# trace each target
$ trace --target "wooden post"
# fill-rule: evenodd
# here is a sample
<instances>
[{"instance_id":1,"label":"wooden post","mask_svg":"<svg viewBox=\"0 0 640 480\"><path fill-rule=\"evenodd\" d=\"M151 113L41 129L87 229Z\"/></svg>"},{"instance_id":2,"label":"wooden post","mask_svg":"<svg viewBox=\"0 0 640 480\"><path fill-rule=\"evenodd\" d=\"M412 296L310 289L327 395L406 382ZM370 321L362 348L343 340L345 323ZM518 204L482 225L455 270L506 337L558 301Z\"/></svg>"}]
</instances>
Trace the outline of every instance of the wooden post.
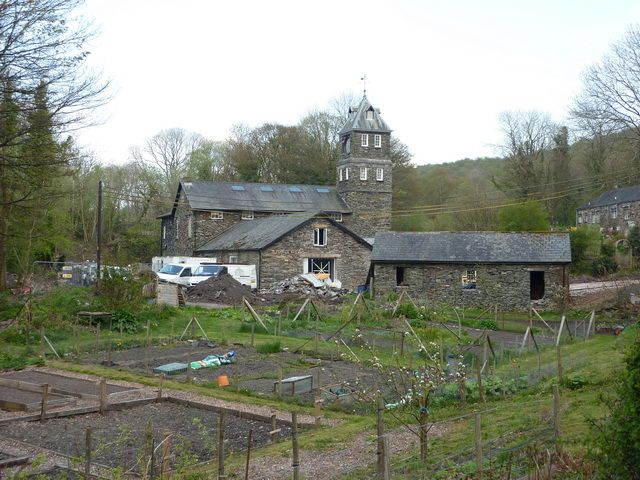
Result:
<instances>
[{"instance_id":1,"label":"wooden post","mask_svg":"<svg viewBox=\"0 0 640 480\"><path fill-rule=\"evenodd\" d=\"M96 326L96 351L99 351L100 347L100 325L99 320Z\"/></svg>"},{"instance_id":2,"label":"wooden post","mask_svg":"<svg viewBox=\"0 0 640 480\"><path fill-rule=\"evenodd\" d=\"M252 439L253 430L251 428L249 431L247 445L246 461L245 470L245 480L249 480L249 472L250 458Z\"/></svg>"},{"instance_id":3,"label":"wooden post","mask_svg":"<svg viewBox=\"0 0 640 480\"><path fill-rule=\"evenodd\" d=\"M478 387L479 396L480 400L484 403L485 401L485 397L482 384L482 379L481 366L479 361L477 361L475 366L476 366L477 385Z\"/></svg>"},{"instance_id":4,"label":"wooden post","mask_svg":"<svg viewBox=\"0 0 640 480\"><path fill-rule=\"evenodd\" d=\"M553 385L553 416L554 438L557 445L560 437L560 398L559 389L558 385Z\"/></svg>"},{"instance_id":5,"label":"wooden post","mask_svg":"<svg viewBox=\"0 0 640 480\"><path fill-rule=\"evenodd\" d=\"M191 382L191 362L189 358L188 357L187 361L186 382L189 383Z\"/></svg>"},{"instance_id":6,"label":"wooden post","mask_svg":"<svg viewBox=\"0 0 640 480\"><path fill-rule=\"evenodd\" d=\"M461 401L462 406L466 405L466 393L465 378L461 376L459 383L459 389Z\"/></svg>"},{"instance_id":7,"label":"wooden post","mask_svg":"<svg viewBox=\"0 0 640 480\"><path fill-rule=\"evenodd\" d=\"M319 334L316 330L315 334L314 345L314 352L317 357L318 354L318 340Z\"/></svg>"},{"instance_id":8,"label":"wooden post","mask_svg":"<svg viewBox=\"0 0 640 480\"><path fill-rule=\"evenodd\" d=\"M32 319L31 300L28 300L26 305L27 307L26 321L25 334L25 345L28 353L30 349L30 335L31 331Z\"/></svg>"},{"instance_id":9,"label":"wooden post","mask_svg":"<svg viewBox=\"0 0 640 480\"><path fill-rule=\"evenodd\" d=\"M99 382L99 413L103 413L108 409L107 400L107 384L105 378L101 378Z\"/></svg>"},{"instance_id":10,"label":"wooden post","mask_svg":"<svg viewBox=\"0 0 640 480\"><path fill-rule=\"evenodd\" d=\"M157 398L156 402L160 402L162 401L163 393L163 388L164 374L163 372L160 376L159 382L159 386Z\"/></svg>"},{"instance_id":11,"label":"wooden post","mask_svg":"<svg viewBox=\"0 0 640 480\"><path fill-rule=\"evenodd\" d=\"M321 407L323 402L319 395L317 394L316 394L314 402L314 409L315 423L316 427L322 426L321 425Z\"/></svg>"},{"instance_id":12,"label":"wooden post","mask_svg":"<svg viewBox=\"0 0 640 480\"><path fill-rule=\"evenodd\" d=\"M405 336L405 332L403 331L401 335L400 354L401 358L405 357L404 356L404 350Z\"/></svg>"},{"instance_id":13,"label":"wooden post","mask_svg":"<svg viewBox=\"0 0 640 480\"><path fill-rule=\"evenodd\" d=\"M255 339L255 326L256 324L255 319L251 324L251 347L254 347Z\"/></svg>"},{"instance_id":14,"label":"wooden post","mask_svg":"<svg viewBox=\"0 0 640 480\"><path fill-rule=\"evenodd\" d=\"M165 432L163 442L162 456L161 463L161 477L165 478L164 477L169 471L169 455L170 449L171 435L169 432Z\"/></svg>"},{"instance_id":15,"label":"wooden post","mask_svg":"<svg viewBox=\"0 0 640 480\"><path fill-rule=\"evenodd\" d=\"M74 325L73 330L73 334L74 348L76 356L79 356L79 336L78 329L78 325L77 321Z\"/></svg>"},{"instance_id":16,"label":"wooden post","mask_svg":"<svg viewBox=\"0 0 640 480\"><path fill-rule=\"evenodd\" d=\"M43 384L42 387L41 411L40 421L43 423L46 417L46 404L48 395L49 385L47 384Z\"/></svg>"},{"instance_id":17,"label":"wooden post","mask_svg":"<svg viewBox=\"0 0 640 480\"><path fill-rule=\"evenodd\" d=\"M282 396L282 391L283 373L283 369L281 366L279 372L279 377L277 393L278 398L281 398Z\"/></svg>"},{"instance_id":18,"label":"wooden post","mask_svg":"<svg viewBox=\"0 0 640 480\"><path fill-rule=\"evenodd\" d=\"M150 457L149 464L150 462L149 473L149 478L154 480L155 476L155 440L152 436L150 444Z\"/></svg>"},{"instance_id":19,"label":"wooden post","mask_svg":"<svg viewBox=\"0 0 640 480\"><path fill-rule=\"evenodd\" d=\"M40 348L41 354L44 358L46 356L45 339L44 340L45 336L44 324L41 324L40 329Z\"/></svg>"},{"instance_id":20,"label":"wooden post","mask_svg":"<svg viewBox=\"0 0 640 480\"><path fill-rule=\"evenodd\" d=\"M385 470L387 451L386 453L384 438L385 440L384 417L384 402L382 396L378 394L377 403L377 478L381 480L388 480L388 477L385 477Z\"/></svg>"},{"instance_id":21,"label":"wooden post","mask_svg":"<svg viewBox=\"0 0 640 480\"><path fill-rule=\"evenodd\" d=\"M85 433L85 470L84 468L85 479L91 479L91 427L87 427Z\"/></svg>"},{"instance_id":22,"label":"wooden post","mask_svg":"<svg viewBox=\"0 0 640 480\"><path fill-rule=\"evenodd\" d=\"M595 319L595 311L594 309L591 313L590 318L587 329L585 335L585 340L589 338Z\"/></svg>"},{"instance_id":23,"label":"wooden post","mask_svg":"<svg viewBox=\"0 0 640 480\"><path fill-rule=\"evenodd\" d=\"M218 480L222 480L225 478L224 471L224 411L220 411L218 421Z\"/></svg>"},{"instance_id":24,"label":"wooden post","mask_svg":"<svg viewBox=\"0 0 640 480\"><path fill-rule=\"evenodd\" d=\"M293 471L293 480L299 480L299 447L298 443L297 422L297 412L293 411L292 414L292 439L293 459L292 463Z\"/></svg>"},{"instance_id":25,"label":"wooden post","mask_svg":"<svg viewBox=\"0 0 640 480\"><path fill-rule=\"evenodd\" d=\"M277 432L276 433L277 427L277 422L276 415L272 413L271 418L271 422L270 441L274 443Z\"/></svg>"},{"instance_id":26,"label":"wooden post","mask_svg":"<svg viewBox=\"0 0 640 480\"><path fill-rule=\"evenodd\" d=\"M557 369L558 383L562 383L562 378L563 372L562 365L561 348L559 344L556 348L557 354Z\"/></svg>"},{"instance_id":27,"label":"wooden post","mask_svg":"<svg viewBox=\"0 0 640 480\"><path fill-rule=\"evenodd\" d=\"M481 415L478 411L475 414L475 447L476 463L477 479L482 480L483 464L482 439L481 428Z\"/></svg>"}]
</instances>

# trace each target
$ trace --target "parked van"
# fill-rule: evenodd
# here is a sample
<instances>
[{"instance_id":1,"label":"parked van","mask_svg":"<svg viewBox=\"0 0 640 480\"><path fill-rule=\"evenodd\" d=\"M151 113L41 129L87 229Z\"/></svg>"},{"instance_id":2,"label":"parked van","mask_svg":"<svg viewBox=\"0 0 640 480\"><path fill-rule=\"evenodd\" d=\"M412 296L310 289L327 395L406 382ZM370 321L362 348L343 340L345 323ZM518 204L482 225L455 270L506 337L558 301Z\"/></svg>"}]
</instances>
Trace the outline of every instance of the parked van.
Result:
<instances>
[{"instance_id":1,"label":"parked van","mask_svg":"<svg viewBox=\"0 0 640 480\"><path fill-rule=\"evenodd\" d=\"M204 264L197 267L193 273L189 281L189 285L193 286L203 281L213 277L217 277L228 272L227 266L219 265Z\"/></svg>"},{"instance_id":2,"label":"parked van","mask_svg":"<svg viewBox=\"0 0 640 480\"><path fill-rule=\"evenodd\" d=\"M166 264L157 272L160 282L173 283L188 286L193 273L196 269L198 265L176 264Z\"/></svg>"}]
</instances>

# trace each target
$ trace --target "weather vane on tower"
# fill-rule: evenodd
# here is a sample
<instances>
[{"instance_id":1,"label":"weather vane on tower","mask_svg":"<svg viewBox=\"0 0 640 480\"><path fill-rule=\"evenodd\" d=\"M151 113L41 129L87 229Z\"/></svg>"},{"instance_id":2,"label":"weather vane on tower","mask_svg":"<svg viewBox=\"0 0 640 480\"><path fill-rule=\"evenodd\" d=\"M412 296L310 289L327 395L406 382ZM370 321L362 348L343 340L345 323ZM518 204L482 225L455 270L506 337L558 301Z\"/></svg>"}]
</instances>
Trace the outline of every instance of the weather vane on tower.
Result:
<instances>
[{"instance_id":1,"label":"weather vane on tower","mask_svg":"<svg viewBox=\"0 0 640 480\"><path fill-rule=\"evenodd\" d=\"M366 85L367 77L365 73L361 78L361 80L363 83L363 93L365 97L366 95Z\"/></svg>"}]
</instances>

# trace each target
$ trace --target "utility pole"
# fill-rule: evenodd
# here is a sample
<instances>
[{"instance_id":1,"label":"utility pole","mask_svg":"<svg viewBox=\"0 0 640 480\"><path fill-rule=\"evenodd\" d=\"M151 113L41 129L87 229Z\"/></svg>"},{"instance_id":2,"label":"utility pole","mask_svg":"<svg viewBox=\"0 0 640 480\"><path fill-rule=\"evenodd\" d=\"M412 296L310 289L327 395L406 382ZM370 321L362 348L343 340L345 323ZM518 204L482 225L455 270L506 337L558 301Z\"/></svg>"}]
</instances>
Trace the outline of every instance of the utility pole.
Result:
<instances>
[{"instance_id":1,"label":"utility pole","mask_svg":"<svg viewBox=\"0 0 640 480\"><path fill-rule=\"evenodd\" d=\"M97 242L97 267L96 288L97 293L100 291L101 269L101 253L102 221L102 208L103 186L103 182L104 181L100 180L98 186L98 199L97 222L96 232Z\"/></svg>"}]
</instances>

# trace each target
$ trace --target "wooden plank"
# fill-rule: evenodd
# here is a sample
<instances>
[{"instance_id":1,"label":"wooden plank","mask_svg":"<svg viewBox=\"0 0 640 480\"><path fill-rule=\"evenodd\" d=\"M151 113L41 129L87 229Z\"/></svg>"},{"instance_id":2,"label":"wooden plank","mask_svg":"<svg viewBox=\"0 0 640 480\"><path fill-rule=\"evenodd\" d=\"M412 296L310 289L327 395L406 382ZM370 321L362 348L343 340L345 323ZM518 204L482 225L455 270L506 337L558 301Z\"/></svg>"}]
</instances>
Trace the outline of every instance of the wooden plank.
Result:
<instances>
[{"instance_id":1,"label":"wooden plank","mask_svg":"<svg viewBox=\"0 0 640 480\"><path fill-rule=\"evenodd\" d=\"M532 310L539 319L552 331L555 336L556 332L541 316L537 311L535 308L531 307Z\"/></svg>"},{"instance_id":2,"label":"wooden plank","mask_svg":"<svg viewBox=\"0 0 640 480\"><path fill-rule=\"evenodd\" d=\"M310 300L309 298L306 298L302 305L296 314L292 322L293 323L295 322L304 310L305 306L306 307Z\"/></svg>"},{"instance_id":3,"label":"wooden plank","mask_svg":"<svg viewBox=\"0 0 640 480\"><path fill-rule=\"evenodd\" d=\"M266 326L259 316L255 311L248 301L244 298L244 303L245 305L249 310L254 319L260 323L264 329L264 330L268 330Z\"/></svg>"},{"instance_id":4,"label":"wooden plank","mask_svg":"<svg viewBox=\"0 0 640 480\"><path fill-rule=\"evenodd\" d=\"M32 460L30 457L24 456L26 457L18 457L0 460L0 469L12 467L22 465L30 464Z\"/></svg>"}]
</instances>

